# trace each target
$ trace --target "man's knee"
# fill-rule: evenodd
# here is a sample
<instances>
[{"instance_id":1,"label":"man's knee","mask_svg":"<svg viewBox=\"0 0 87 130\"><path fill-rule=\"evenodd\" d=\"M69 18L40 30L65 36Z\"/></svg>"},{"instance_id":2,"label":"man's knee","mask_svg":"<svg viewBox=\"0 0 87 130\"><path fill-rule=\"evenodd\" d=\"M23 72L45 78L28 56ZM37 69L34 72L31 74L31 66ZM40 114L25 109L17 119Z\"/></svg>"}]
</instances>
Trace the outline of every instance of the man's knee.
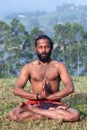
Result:
<instances>
[{"instance_id":1,"label":"man's knee","mask_svg":"<svg viewBox=\"0 0 87 130\"><path fill-rule=\"evenodd\" d=\"M72 122L79 121L80 117L80 113L77 111L71 115L69 120Z\"/></svg>"}]
</instances>

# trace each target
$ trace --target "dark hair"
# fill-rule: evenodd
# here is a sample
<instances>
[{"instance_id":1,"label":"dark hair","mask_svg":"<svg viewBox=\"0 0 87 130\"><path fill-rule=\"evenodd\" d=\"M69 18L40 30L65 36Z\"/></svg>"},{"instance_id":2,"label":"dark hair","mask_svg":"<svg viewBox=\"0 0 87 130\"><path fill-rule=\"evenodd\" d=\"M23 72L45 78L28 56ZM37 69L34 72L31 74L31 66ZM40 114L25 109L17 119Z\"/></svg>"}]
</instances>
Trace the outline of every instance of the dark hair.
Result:
<instances>
[{"instance_id":1,"label":"dark hair","mask_svg":"<svg viewBox=\"0 0 87 130\"><path fill-rule=\"evenodd\" d=\"M40 35L36 38L35 42L35 46L37 46L37 41L41 39L48 39L52 49L53 47L53 43L51 39L46 35Z\"/></svg>"}]
</instances>

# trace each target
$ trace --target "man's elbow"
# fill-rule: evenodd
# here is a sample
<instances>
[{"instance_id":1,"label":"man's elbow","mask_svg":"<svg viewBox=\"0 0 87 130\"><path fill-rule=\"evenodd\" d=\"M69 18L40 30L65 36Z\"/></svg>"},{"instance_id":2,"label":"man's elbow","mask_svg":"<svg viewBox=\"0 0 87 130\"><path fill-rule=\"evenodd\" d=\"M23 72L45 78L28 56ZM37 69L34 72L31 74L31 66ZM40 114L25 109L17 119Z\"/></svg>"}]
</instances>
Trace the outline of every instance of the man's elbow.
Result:
<instances>
[{"instance_id":1,"label":"man's elbow","mask_svg":"<svg viewBox=\"0 0 87 130\"><path fill-rule=\"evenodd\" d=\"M16 88L15 87L13 92L15 96L18 96L18 89Z\"/></svg>"},{"instance_id":2,"label":"man's elbow","mask_svg":"<svg viewBox=\"0 0 87 130\"><path fill-rule=\"evenodd\" d=\"M74 87L70 87L69 90L70 93L73 93L74 91Z\"/></svg>"}]
</instances>

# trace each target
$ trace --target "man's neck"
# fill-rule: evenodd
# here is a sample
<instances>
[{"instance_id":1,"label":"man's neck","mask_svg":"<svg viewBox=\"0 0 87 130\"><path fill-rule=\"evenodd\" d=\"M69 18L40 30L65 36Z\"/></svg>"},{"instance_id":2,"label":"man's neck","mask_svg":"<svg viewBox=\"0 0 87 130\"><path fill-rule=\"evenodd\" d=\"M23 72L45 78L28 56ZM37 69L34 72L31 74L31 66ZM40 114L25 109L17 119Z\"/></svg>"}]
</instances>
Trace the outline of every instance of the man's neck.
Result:
<instances>
[{"instance_id":1,"label":"man's neck","mask_svg":"<svg viewBox=\"0 0 87 130\"><path fill-rule=\"evenodd\" d=\"M38 60L39 64L44 65L44 66L49 64L51 60L52 59L49 59L45 62L44 62L40 60Z\"/></svg>"}]
</instances>

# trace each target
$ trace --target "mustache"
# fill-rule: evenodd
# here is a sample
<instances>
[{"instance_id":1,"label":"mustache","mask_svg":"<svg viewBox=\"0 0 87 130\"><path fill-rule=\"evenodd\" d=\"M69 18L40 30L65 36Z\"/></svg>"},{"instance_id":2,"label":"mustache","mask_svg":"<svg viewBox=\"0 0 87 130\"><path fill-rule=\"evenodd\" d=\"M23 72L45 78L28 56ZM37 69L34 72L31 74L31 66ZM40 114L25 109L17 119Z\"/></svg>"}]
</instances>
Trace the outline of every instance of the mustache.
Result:
<instances>
[{"instance_id":1,"label":"mustache","mask_svg":"<svg viewBox=\"0 0 87 130\"><path fill-rule=\"evenodd\" d=\"M49 53L42 53L41 55L45 54L46 55Z\"/></svg>"}]
</instances>

